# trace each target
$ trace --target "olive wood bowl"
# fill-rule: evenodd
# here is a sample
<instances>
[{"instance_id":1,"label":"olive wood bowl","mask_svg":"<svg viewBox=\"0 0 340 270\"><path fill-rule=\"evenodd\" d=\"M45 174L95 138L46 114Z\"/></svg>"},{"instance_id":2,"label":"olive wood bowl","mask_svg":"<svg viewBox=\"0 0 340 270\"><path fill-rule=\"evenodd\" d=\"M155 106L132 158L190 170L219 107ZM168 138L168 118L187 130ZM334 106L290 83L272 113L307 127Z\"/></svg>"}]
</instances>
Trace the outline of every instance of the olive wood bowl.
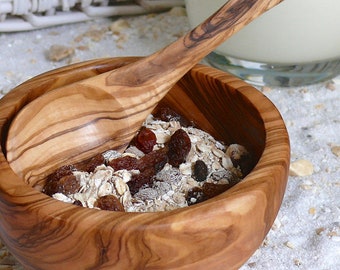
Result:
<instances>
[{"instance_id":1,"label":"olive wood bowl","mask_svg":"<svg viewBox=\"0 0 340 270\"><path fill-rule=\"evenodd\" d=\"M216 69L202 65L197 65L184 76L171 90L161 103L172 108L217 138L227 143L238 143L243 145L251 152L253 168L243 181L227 191L207 201L188 207L165 212L145 213L136 213L114 212L85 208L58 201L40 192L41 186L47 173L42 174L39 181L19 178L20 173L12 170L6 159L6 139L9 126L12 120L21 108L39 96L59 86L96 75L136 60L128 57L93 60L72 65L42 74L25 82L14 89L0 100L0 122L1 142L0 165L0 237L9 250L26 269L189 269L237 269L247 260L260 245L272 225L280 207L284 194L287 180L290 155L289 138L283 121L277 109L263 94L239 79ZM72 148L71 156L79 155L83 160L91 156L80 155L81 150ZM63 165L59 161L48 160L53 170Z\"/></svg>"}]
</instances>

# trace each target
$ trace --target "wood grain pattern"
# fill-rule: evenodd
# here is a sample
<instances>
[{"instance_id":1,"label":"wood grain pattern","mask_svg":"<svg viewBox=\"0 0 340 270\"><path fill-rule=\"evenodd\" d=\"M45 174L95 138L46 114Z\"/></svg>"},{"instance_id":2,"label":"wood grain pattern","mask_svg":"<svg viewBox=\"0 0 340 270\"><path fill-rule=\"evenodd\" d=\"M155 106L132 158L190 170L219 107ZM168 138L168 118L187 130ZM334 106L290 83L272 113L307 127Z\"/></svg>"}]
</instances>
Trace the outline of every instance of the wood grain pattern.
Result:
<instances>
[{"instance_id":1,"label":"wood grain pattern","mask_svg":"<svg viewBox=\"0 0 340 270\"><path fill-rule=\"evenodd\" d=\"M206 21L184 36L160 51L138 61L107 73L103 73L86 80L78 80L74 83L65 84L61 87L39 97L22 109L12 123L9 130L7 144L7 159L10 163L12 168L23 178L32 181L40 181L39 176L45 173L50 173L53 168L49 165L55 160L65 162L65 156L72 162L77 159L77 155L91 156L96 152L101 152L109 148L123 150L140 127L147 116L175 83L194 65L231 35L270 8L278 4L282 0L231 0ZM81 141L77 138L86 135L87 141ZM78 152L68 151L73 147L81 150ZM40 165L46 160L44 168Z\"/></svg>"},{"instance_id":2,"label":"wood grain pattern","mask_svg":"<svg viewBox=\"0 0 340 270\"><path fill-rule=\"evenodd\" d=\"M153 213L120 213L83 208L57 201L39 192L38 187L40 183L29 178L25 180L8 165L5 147L8 127L18 111L28 103L45 92L76 79L91 76L135 60L131 58L118 58L97 60L71 66L47 73L32 79L13 90L0 101L0 123L1 141L0 164L0 237L9 249L27 269L163 269L238 269L259 246L270 228L278 212L284 193L287 179L289 163L289 140L285 126L279 113L268 99L255 89L237 78L210 67L197 65L167 94L162 103L168 105L195 122L202 128L228 143L237 142L246 145L253 154L254 169L243 181L228 191L203 203L174 211ZM72 155L77 162L88 157L81 154L82 148L72 147L66 154ZM60 160L51 160L48 166L53 169L62 165ZM45 168L47 161L41 160L41 167ZM47 88L39 88L39 84L44 84ZM78 140L87 140L86 135ZM33 170L39 171L38 165Z\"/></svg>"}]
</instances>

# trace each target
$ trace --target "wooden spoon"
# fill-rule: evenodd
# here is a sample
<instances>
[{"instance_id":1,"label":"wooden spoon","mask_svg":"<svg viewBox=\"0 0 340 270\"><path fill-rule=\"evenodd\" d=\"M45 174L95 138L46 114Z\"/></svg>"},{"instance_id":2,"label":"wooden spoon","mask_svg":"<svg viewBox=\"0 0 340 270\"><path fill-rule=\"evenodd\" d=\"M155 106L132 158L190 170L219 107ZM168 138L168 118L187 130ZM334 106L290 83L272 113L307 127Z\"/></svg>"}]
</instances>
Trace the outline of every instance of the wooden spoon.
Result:
<instances>
[{"instance_id":1,"label":"wooden spoon","mask_svg":"<svg viewBox=\"0 0 340 270\"><path fill-rule=\"evenodd\" d=\"M17 114L10 127L7 140L7 160L14 171L25 180L36 177L43 177L55 170L49 163L57 164L67 164L86 159L108 149L124 150L144 121L158 103L178 80L190 69L225 40L267 10L281 2L283 0L230 0L222 8L200 25L173 43L161 50L147 57L126 66L83 80L53 90L37 98L26 106ZM40 164L47 164L43 168Z\"/></svg>"}]
</instances>

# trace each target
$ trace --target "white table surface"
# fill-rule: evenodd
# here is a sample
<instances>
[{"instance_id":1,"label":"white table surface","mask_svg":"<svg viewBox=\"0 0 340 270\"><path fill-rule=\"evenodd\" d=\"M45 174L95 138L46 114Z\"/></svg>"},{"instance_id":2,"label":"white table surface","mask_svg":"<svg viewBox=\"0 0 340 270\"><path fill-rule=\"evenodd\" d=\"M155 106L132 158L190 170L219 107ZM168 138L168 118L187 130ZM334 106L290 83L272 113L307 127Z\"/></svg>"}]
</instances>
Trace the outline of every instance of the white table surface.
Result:
<instances>
[{"instance_id":1,"label":"white table surface","mask_svg":"<svg viewBox=\"0 0 340 270\"><path fill-rule=\"evenodd\" d=\"M274 225L262 245L241 269L264 269L288 270L293 269L320 270L340 270L340 157L333 153L335 146L340 146L340 77L332 81L309 86L290 88L259 88L279 109L288 128L291 142L291 162L306 160L310 162L313 168L313 174L306 176L290 176L283 204ZM109 26L118 18L104 19L25 32L0 34L0 98L18 84L40 73L71 63L95 58L121 56L134 56L147 55L161 48L189 29L187 16L167 12L153 16L149 15L123 18L127 23L120 33L113 34ZM75 54L59 62L48 61L46 54L51 46L57 44L75 48ZM20 265L12 258L0 259L0 269L21 269ZM1 255L6 249L0 245Z\"/></svg>"}]
</instances>

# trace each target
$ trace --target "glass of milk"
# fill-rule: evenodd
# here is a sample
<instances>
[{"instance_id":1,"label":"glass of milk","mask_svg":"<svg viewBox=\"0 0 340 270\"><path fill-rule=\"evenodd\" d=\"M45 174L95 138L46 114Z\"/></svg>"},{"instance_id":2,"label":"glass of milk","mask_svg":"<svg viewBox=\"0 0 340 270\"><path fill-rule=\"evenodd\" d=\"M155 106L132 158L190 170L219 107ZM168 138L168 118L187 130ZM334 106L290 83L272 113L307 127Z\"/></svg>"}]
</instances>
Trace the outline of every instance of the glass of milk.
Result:
<instances>
[{"instance_id":1,"label":"glass of milk","mask_svg":"<svg viewBox=\"0 0 340 270\"><path fill-rule=\"evenodd\" d=\"M282 86L299 86L317 83L334 78L340 74L340 0L284 0L282 3L255 20L230 38L208 56L207 60L211 65L231 73L255 85ZM189 21L193 28L211 15L228 0L185 0Z\"/></svg>"}]
</instances>

